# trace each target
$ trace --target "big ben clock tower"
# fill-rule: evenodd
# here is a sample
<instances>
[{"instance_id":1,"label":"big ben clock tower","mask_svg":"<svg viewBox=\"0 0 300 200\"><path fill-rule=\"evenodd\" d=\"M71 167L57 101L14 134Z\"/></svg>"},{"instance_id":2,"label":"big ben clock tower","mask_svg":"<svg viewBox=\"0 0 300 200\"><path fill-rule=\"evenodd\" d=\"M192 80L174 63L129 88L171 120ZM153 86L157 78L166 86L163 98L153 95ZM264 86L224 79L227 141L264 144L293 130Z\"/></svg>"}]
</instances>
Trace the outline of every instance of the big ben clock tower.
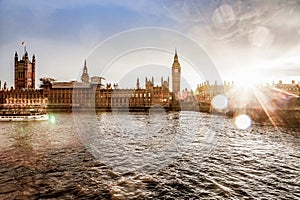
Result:
<instances>
[{"instance_id":1,"label":"big ben clock tower","mask_svg":"<svg viewBox=\"0 0 300 200\"><path fill-rule=\"evenodd\" d=\"M175 52L174 61L172 67L172 90L176 97L178 98L180 95L180 84L181 72L181 68L180 64L178 60L177 50L175 48Z\"/></svg>"}]
</instances>

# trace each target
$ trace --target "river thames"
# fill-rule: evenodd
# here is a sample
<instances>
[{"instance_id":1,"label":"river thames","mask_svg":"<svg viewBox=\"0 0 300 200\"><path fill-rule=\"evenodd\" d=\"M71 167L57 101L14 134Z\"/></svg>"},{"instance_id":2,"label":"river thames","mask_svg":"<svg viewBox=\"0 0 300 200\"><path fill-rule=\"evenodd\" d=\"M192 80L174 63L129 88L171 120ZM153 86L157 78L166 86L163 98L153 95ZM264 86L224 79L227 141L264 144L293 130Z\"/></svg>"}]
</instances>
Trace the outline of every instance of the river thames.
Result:
<instances>
[{"instance_id":1,"label":"river thames","mask_svg":"<svg viewBox=\"0 0 300 200\"><path fill-rule=\"evenodd\" d=\"M49 121L42 122L9 122L0 124L0 199L7 199L300 199L300 127L291 128L287 127L259 126L255 124L245 130L238 129L230 118L195 112L172 112L168 113L151 111L147 113L72 113L51 113Z\"/></svg>"}]
</instances>

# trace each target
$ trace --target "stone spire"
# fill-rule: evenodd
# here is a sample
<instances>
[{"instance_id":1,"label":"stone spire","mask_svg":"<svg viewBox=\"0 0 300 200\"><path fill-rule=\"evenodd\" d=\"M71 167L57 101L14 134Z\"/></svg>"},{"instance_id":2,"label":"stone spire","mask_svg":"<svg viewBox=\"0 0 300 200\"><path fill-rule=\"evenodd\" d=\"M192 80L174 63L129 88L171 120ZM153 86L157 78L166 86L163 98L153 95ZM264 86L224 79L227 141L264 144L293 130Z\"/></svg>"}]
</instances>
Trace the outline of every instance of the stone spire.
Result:
<instances>
[{"instance_id":1,"label":"stone spire","mask_svg":"<svg viewBox=\"0 0 300 200\"><path fill-rule=\"evenodd\" d=\"M177 61L178 62L177 48L175 48L174 62Z\"/></svg>"},{"instance_id":2,"label":"stone spire","mask_svg":"<svg viewBox=\"0 0 300 200\"><path fill-rule=\"evenodd\" d=\"M89 81L89 77L87 68L86 59L84 62L84 67L83 72L81 77L81 81L85 83L88 83Z\"/></svg>"},{"instance_id":3,"label":"stone spire","mask_svg":"<svg viewBox=\"0 0 300 200\"><path fill-rule=\"evenodd\" d=\"M137 78L136 88L139 89L140 87L139 78Z\"/></svg>"},{"instance_id":4,"label":"stone spire","mask_svg":"<svg viewBox=\"0 0 300 200\"><path fill-rule=\"evenodd\" d=\"M181 68L180 64L178 60L177 49L175 49L174 61L172 67L172 89L173 93L178 97L176 98L179 98L181 89L180 91L181 74Z\"/></svg>"},{"instance_id":5,"label":"stone spire","mask_svg":"<svg viewBox=\"0 0 300 200\"><path fill-rule=\"evenodd\" d=\"M15 54L15 58L14 56L15 62L15 66L18 62L18 54L16 50Z\"/></svg>"}]
</instances>

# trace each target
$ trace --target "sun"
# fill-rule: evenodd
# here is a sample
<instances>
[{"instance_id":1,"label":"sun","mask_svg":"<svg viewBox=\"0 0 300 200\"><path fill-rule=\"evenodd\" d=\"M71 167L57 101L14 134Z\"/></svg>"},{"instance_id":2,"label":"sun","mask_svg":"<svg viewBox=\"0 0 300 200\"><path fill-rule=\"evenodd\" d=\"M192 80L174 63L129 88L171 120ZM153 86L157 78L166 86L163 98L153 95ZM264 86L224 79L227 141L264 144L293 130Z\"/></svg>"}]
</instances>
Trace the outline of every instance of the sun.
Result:
<instances>
[{"instance_id":1,"label":"sun","mask_svg":"<svg viewBox=\"0 0 300 200\"><path fill-rule=\"evenodd\" d=\"M241 80L239 81L237 81L236 85L238 88L242 88L247 90L250 89L255 88L253 87L257 84L254 82L247 81Z\"/></svg>"},{"instance_id":2,"label":"sun","mask_svg":"<svg viewBox=\"0 0 300 200\"><path fill-rule=\"evenodd\" d=\"M254 88L256 85L261 83L263 79L262 80L262 76L259 72L251 70L244 70L242 71L237 71L237 73L235 73L235 78L236 86L239 87L243 88L248 89Z\"/></svg>"}]
</instances>

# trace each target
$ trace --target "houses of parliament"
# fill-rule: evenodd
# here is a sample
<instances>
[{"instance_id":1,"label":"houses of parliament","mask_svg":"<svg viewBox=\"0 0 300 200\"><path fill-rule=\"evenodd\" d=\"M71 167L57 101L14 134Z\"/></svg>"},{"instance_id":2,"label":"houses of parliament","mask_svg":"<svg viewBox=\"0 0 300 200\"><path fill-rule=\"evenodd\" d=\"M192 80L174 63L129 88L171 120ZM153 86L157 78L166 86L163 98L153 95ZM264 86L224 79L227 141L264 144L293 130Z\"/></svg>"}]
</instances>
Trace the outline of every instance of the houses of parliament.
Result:
<instances>
[{"instance_id":1,"label":"houses of parliament","mask_svg":"<svg viewBox=\"0 0 300 200\"><path fill-rule=\"evenodd\" d=\"M168 110L173 109L178 109L178 97L180 93L180 87L181 67L178 58L177 51L175 51L174 60L172 68L172 93L169 88L170 84L169 76L165 81L162 76L160 85L154 85L154 78L149 79L145 77L145 85L143 88L140 84L139 77L136 81L136 87L132 89L120 89L117 84L112 84L108 83L104 85L101 81L105 78L96 76L90 77L88 73L88 69L86 59L84 65L80 81L60 82L50 78L40 78L41 84L40 88L35 89L36 80L35 76L36 68L36 59L34 54L30 60L27 50L20 59L16 51L14 58L14 87L7 87L6 81L2 87L0 80L0 109L16 109L41 108L49 110L60 111L85 108L85 109L92 108L107 111L114 109L144 110L156 106L160 106Z\"/></svg>"},{"instance_id":2,"label":"houses of parliament","mask_svg":"<svg viewBox=\"0 0 300 200\"><path fill-rule=\"evenodd\" d=\"M141 87L139 77L136 81L136 87L131 89L125 89L119 88L117 83L113 84L103 84L103 77L96 76L90 77L86 60L84 61L84 65L81 77L81 81L72 81L68 82L56 81L50 78L40 78L41 83L40 88L36 89L36 59L34 54L30 60L28 53L25 48L23 56L19 58L17 51L14 56L14 87L7 87L6 82L2 85L0 80L0 110L13 109L19 110L22 109L30 109L35 108L53 111L66 111L87 109L95 109L101 111L123 110L136 111L144 111L156 106L161 107L167 110L178 110L211 111L211 104L213 97L223 93L229 99L233 96L238 99L239 94L233 93L235 87L233 83L224 82L224 84L211 84L207 81L198 85L195 91L181 90L180 86L181 80L181 67L176 49L172 66L172 89L170 92L170 82L169 77L165 80L161 77L161 85L154 85L154 78L145 78L145 85ZM299 98L300 84L292 80L292 84L284 84L280 80L279 83L270 85L263 88L273 96L278 90L281 95L293 95ZM252 104L259 104L255 102Z\"/></svg>"}]
</instances>

